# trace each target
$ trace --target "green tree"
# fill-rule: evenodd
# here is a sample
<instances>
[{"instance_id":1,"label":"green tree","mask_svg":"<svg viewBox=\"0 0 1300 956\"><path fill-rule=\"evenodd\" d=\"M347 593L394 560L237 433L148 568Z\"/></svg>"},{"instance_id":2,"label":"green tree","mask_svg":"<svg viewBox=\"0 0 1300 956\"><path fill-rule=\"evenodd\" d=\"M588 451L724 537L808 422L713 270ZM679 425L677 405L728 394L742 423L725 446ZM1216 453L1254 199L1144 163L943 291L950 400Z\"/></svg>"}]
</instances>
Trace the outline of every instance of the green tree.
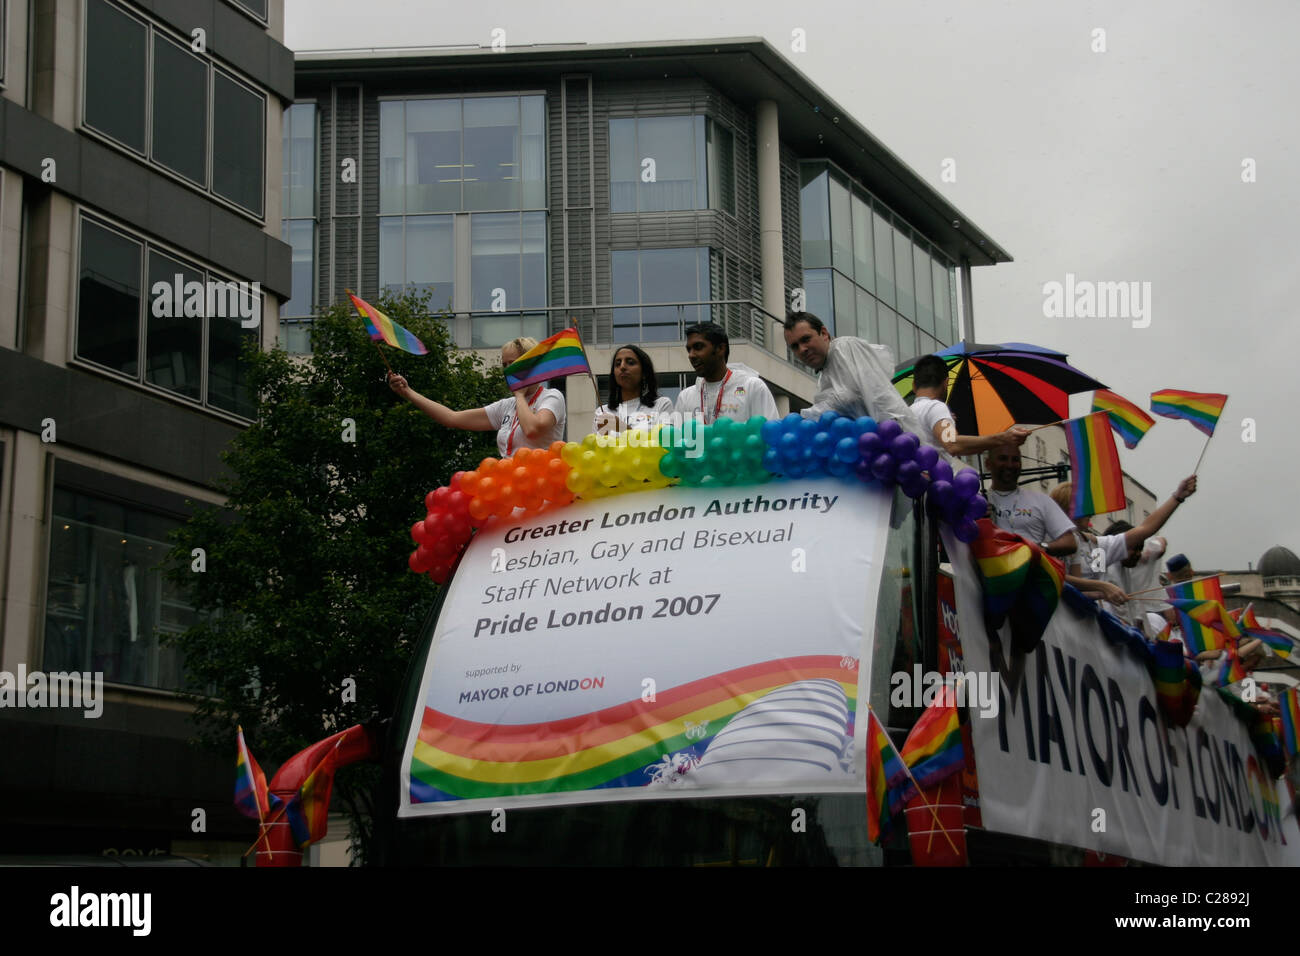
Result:
<instances>
[{"instance_id":1,"label":"green tree","mask_svg":"<svg viewBox=\"0 0 1300 956\"><path fill-rule=\"evenodd\" d=\"M232 753L235 725L241 722L256 754L267 765L279 763L306 745L356 723L392 715L418 628L435 598L437 585L408 569L411 524L425 517L424 496L459 470L474 468L483 457L496 454L494 435L442 428L398 397L386 385L384 366L350 303L321 312L313 325L310 361L280 351L248 351L250 389L258 397L257 418L222 455L229 472L218 485L228 499L224 508L203 507L174 535L168 575L191 595L199 622L172 641L184 654L190 686L207 692L191 695L202 741L225 752ZM414 356L380 345L391 364L419 391L457 409L481 406L507 394L499 368L485 373L477 356L456 353L442 320L427 313L427 296L384 300L376 305L426 343L428 355ZM336 775L332 807L348 811L364 857L370 832L373 767L351 767ZM205 550L206 571L191 571L194 548ZM344 700L349 679L355 684L355 702Z\"/></svg>"}]
</instances>

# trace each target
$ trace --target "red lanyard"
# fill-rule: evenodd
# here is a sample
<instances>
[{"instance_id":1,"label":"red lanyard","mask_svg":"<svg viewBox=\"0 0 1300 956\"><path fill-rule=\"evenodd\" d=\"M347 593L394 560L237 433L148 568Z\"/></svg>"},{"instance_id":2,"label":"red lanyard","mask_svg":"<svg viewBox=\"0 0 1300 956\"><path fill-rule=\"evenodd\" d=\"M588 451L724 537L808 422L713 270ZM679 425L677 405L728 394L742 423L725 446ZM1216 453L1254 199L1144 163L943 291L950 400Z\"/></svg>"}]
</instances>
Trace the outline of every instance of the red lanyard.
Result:
<instances>
[{"instance_id":1,"label":"red lanyard","mask_svg":"<svg viewBox=\"0 0 1300 956\"><path fill-rule=\"evenodd\" d=\"M720 414L721 406L725 387L732 374L732 370L728 369L726 375L720 385L716 403L713 421L716 422ZM702 382L700 388L701 413L704 418L704 423L709 424L704 402L704 393L706 382Z\"/></svg>"},{"instance_id":2,"label":"red lanyard","mask_svg":"<svg viewBox=\"0 0 1300 956\"><path fill-rule=\"evenodd\" d=\"M519 420L517 410L515 411L515 420L509 435L505 457L509 458L511 456L515 431L519 428ZM536 403L540 398L544 387L540 387L528 403L530 409L534 407Z\"/></svg>"}]
</instances>

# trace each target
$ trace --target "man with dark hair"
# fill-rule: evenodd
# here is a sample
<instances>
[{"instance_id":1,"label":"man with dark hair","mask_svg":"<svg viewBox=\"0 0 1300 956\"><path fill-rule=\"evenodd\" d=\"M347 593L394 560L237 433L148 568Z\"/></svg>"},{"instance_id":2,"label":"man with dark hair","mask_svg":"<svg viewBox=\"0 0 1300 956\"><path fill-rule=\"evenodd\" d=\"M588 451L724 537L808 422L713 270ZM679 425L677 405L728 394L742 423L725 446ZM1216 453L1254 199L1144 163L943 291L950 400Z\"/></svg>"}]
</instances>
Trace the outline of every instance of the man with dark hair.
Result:
<instances>
[{"instance_id":1,"label":"man with dark hair","mask_svg":"<svg viewBox=\"0 0 1300 956\"><path fill-rule=\"evenodd\" d=\"M1050 556L1061 557L1074 553L1077 546L1073 523L1051 498L1041 492L1021 487L1019 481L1022 466L1020 453L1017 445L1009 444L992 448L986 455L986 466L992 478L991 487L987 493L993 525L1020 535L1032 543L1041 546Z\"/></svg>"},{"instance_id":2,"label":"man with dark hair","mask_svg":"<svg viewBox=\"0 0 1300 956\"><path fill-rule=\"evenodd\" d=\"M700 322L686 328L686 348L689 360L699 376L695 385L682 390L675 405L676 412L684 416L699 414L705 424L711 424L721 417L743 422L754 416L760 416L772 420L780 417L775 402L766 384L754 370L740 363L729 363L729 339L725 330L714 322Z\"/></svg>"},{"instance_id":3,"label":"man with dark hair","mask_svg":"<svg viewBox=\"0 0 1300 956\"><path fill-rule=\"evenodd\" d=\"M954 455L976 454L1003 445L1022 445L1030 431L1019 425L989 436L974 436L958 435L953 416L944 400L948 392L949 369L945 361L937 355L927 355L919 360L913 370L913 390L916 396L910 408L926 433L925 441Z\"/></svg>"},{"instance_id":4,"label":"man with dark hair","mask_svg":"<svg viewBox=\"0 0 1300 956\"><path fill-rule=\"evenodd\" d=\"M784 336L787 346L801 362L819 374L819 386L812 405L800 413L806 418L818 419L824 411L831 410L848 417L870 416L878 421L893 419L905 430L925 441L926 433L891 381L894 365L892 353L886 346L847 336L832 337L822 321L808 312L791 312L784 321Z\"/></svg>"}]
</instances>

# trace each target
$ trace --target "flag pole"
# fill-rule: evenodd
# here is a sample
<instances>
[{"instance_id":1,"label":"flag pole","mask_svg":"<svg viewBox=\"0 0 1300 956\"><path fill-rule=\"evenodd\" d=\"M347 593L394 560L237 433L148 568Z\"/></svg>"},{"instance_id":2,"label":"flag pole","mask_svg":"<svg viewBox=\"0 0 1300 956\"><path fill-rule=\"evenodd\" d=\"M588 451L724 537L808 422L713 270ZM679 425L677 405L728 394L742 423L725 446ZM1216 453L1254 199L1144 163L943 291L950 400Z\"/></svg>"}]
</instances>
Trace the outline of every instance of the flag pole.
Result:
<instances>
[{"instance_id":1,"label":"flag pole","mask_svg":"<svg viewBox=\"0 0 1300 956\"><path fill-rule=\"evenodd\" d=\"M1197 583L1219 577L1219 574L1213 574L1191 579L1183 582L1173 582L1166 586L1157 586L1134 592L1128 596L1131 598L1137 595L1151 593L1157 591L1162 591L1169 587Z\"/></svg>"},{"instance_id":2,"label":"flag pole","mask_svg":"<svg viewBox=\"0 0 1300 956\"><path fill-rule=\"evenodd\" d=\"M1063 424L1070 419L1063 419L1056 421L1031 427L1026 430L1030 433L1045 428Z\"/></svg>"},{"instance_id":3,"label":"flag pole","mask_svg":"<svg viewBox=\"0 0 1300 956\"><path fill-rule=\"evenodd\" d=\"M936 810L925 797L922 787L915 779L902 756L885 729L884 725L874 713L873 707L868 703L869 714L876 719L890 747L898 758L908 778L916 789L918 795L927 809L929 809L934 820L955 854L960 856L960 852L948 833L943 827ZM888 798L888 782L886 782L886 801Z\"/></svg>"},{"instance_id":4,"label":"flag pole","mask_svg":"<svg viewBox=\"0 0 1300 956\"><path fill-rule=\"evenodd\" d=\"M584 343L578 328L578 324L575 320L572 326L578 339L580 347L583 353L588 369L588 374L593 386L597 410L600 406L600 391L592 369L589 357L586 352Z\"/></svg>"},{"instance_id":5,"label":"flag pole","mask_svg":"<svg viewBox=\"0 0 1300 956\"><path fill-rule=\"evenodd\" d=\"M1199 457L1193 470L1193 476L1196 475L1203 460L1205 454L1208 449L1208 446L1213 436L1213 432L1208 436Z\"/></svg>"},{"instance_id":6,"label":"flag pole","mask_svg":"<svg viewBox=\"0 0 1300 956\"><path fill-rule=\"evenodd\" d=\"M383 363L387 370L389 377L395 374L379 346L379 343L373 339L371 339L372 343L376 348ZM345 293L350 297L356 295L351 290L345 288Z\"/></svg>"}]
</instances>

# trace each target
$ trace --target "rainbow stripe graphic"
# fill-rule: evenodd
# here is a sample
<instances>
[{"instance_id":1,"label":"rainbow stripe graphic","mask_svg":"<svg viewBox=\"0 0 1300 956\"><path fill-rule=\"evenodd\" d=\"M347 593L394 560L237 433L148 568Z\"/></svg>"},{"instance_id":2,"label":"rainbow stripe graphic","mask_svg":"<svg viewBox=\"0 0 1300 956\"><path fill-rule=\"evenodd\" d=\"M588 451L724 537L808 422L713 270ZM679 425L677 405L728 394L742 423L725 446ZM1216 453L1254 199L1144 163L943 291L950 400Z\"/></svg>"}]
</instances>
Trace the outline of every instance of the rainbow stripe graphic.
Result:
<instances>
[{"instance_id":1,"label":"rainbow stripe graphic","mask_svg":"<svg viewBox=\"0 0 1300 956\"><path fill-rule=\"evenodd\" d=\"M1101 411L1065 423L1065 427L1073 476L1072 517L1101 514L1124 509L1126 505L1122 474L1112 432L1109 426L1109 412Z\"/></svg>"},{"instance_id":2,"label":"rainbow stripe graphic","mask_svg":"<svg viewBox=\"0 0 1300 956\"><path fill-rule=\"evenodd\" d=\"M551 336L523 355L504 369L507 385L513 391L559 377L590 372L590 368L576 329L570 328Z\"/></svg>"},{"instance_id":3,"label":"rainbow stripe graphic","mask_svg":"<svg viewBox=\"0 0 1300 956\"><path fill-rule=\"evenodd\" d=\"M952 687L943 687L940 699L926 709L911 731L902 749L902 759L911 770L916 783L923 788L931 787L964 768L965 758L955 691Z\"/></svg>"},{"instance_id":4,"label":"rainbow stripe graphic","mask_svg":"<svg viewBox=\"0 0 1300 956\"><path fill-rule=\"evenodd\" d=\"M1187 420L1208 436L1212 436L1218 419L1228 398L1226 394L1192 392L1174 389L1165 389L1151 393L1151 411L1165 417Z\"/></svg>"},{"instance_id":5,"label":"rainbow stripe graphic","mask_svg":"<svg viewBox=\"0 0 1300 956\"><path fill-rule=\"evenodd\" d=\"M850 709L846 735L852 736L859 672L845 669L839 656L818 655L774 660L738 668L657 693L653 704L635 700L590 713L538 724L496 725L459 719L426 706L410 764L410 799L412 804L454 800L648 785L656 768L666 756L700 758L714 737L747 705L777 689L798 681L824 679L841 685Z\"/></svg>"},{"instance_id":6,"label":"rainbow stripe graphic","mask_svg":"<svg viewBox=\"0 0 1300 956\"><path fill-rule=\"evenodd\" d=\"M1280 706L1283 744L1286 753L1293 757L1300 754L1300 688L1290 687L1282 694L1279 702Z\"/></svg>"},{"instance_id":7,"label":"rainbow stripe graphic","mask_svg":"<svg viewBox=\"0 0 1300 956\"><path fill-rule=\"evenodd\" d=\"M422 355L427 353L427 349L421 341L408 330L393 321L382 312L349 291L349 297L363 319L370 337L374 341L381 341L412 354Z\"/></svg>"},{"instance_id":8,"label":"rainbow stripe graphic","mask_svg":"<svg viewBox=\"0 0 1300 956\"><path fill-rule=\"evenodd\" d=\"M1113 392L1106 390L1097 390L1094 394L1091 412L1107 412L1112 427L1120 436L1127 448L1134 449L1147 432L1155 423L1154 419L1133 403Z\"/></svg>"},{"instance_id":9,"label":"rainbow stripe graphic","mask_svg":"<svg viewBox=\"0 0 1300 956\"><path fill-rule=\"evenodd\" d=\"M1187 582L1171 585L1166 588L1167 595L1173 600L1208 601L1223 603L1224 598L1218 575L1197 581Z\"/></svg>"}]
</instances>

